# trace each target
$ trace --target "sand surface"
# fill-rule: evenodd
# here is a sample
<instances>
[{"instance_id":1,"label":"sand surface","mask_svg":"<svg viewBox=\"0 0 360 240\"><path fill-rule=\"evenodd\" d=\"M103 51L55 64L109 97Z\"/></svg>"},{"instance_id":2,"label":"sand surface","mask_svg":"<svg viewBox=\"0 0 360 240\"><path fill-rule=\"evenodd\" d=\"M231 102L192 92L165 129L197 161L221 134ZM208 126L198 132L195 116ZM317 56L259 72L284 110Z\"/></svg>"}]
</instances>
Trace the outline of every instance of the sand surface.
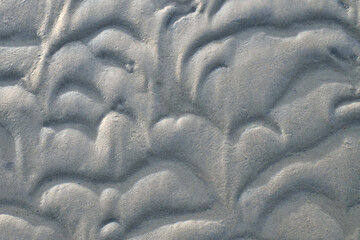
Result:
<instances>
[{"instance_id":1,"label":"sand surface","mask_svg":"<svg viewBox=\"0 0 360 240\"><path fill-rule=\"evenodd\" d=\"M353 0L0 0L0 240L269 240L360 240L360 1Z\"/></svg>"}]
</instances>

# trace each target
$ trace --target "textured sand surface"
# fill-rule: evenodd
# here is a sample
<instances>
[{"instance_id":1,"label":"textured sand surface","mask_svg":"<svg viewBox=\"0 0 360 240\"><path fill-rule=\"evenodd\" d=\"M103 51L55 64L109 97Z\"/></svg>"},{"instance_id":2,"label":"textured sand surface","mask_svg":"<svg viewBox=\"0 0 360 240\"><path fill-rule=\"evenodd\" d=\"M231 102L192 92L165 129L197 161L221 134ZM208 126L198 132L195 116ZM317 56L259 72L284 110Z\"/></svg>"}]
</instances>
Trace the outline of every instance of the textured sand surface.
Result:
<instances>
[{"instance_id":1,"label":"textured sand surface","mask_svg":"<svg viewBox=\"0 0 360 240\"><path fill-rule=\"evenodd\" d=\"M360 240L360 0L0 0L0 240L235 240Z\"/></svg>"}]
</instances>

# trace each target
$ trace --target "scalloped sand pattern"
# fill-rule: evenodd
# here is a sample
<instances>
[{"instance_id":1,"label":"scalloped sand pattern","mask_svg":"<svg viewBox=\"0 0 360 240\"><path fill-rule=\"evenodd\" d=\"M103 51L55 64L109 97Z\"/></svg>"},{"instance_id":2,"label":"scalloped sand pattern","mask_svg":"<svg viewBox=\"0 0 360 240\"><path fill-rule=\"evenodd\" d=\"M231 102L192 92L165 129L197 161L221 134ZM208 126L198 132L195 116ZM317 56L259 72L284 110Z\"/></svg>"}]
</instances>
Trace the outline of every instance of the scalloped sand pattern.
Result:
<instances>
[{"instance_id":1,"label":"scalloped sand pattern","mask_svg":"<svg viewBox=\"0 0 360 240\"><path fill-rule=\"evenodd\" d=\"M1 0L0 8L0 240L244 240L360 240L360 0Z\"/></svg>"}]
</instances>

